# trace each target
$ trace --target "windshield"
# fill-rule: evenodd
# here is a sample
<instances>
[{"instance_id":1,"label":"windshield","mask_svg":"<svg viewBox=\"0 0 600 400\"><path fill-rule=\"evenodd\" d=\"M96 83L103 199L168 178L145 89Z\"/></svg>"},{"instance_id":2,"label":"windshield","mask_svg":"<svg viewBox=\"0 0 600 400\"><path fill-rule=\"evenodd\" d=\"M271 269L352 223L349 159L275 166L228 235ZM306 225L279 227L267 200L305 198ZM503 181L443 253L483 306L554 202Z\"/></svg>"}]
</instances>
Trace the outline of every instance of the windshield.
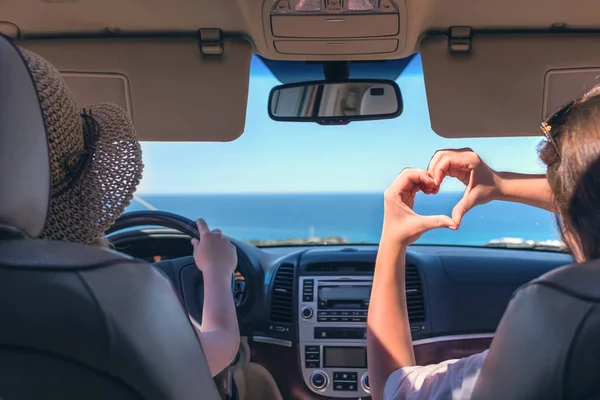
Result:
<instances>
[{"instance_id":1,"label":"windshield","mask_svg":"<svg viewBox=\"0 0 600 400\"><path fill-rule=\"evenodd\" d=\"M537 158L536 149L541 137L513 138L445 139L431 131L420 56L416 56L397 80L404 98L404 113L397 119L351 123L345 126L322 126L312 123L274 122L267 115L267 101L270 89L279 83L259 59L253 57L245 131L239 139L226 143L182 143L152 142L142 143L145 167L143 179L136 196L128 210L157 209L176 213L192 219L204 217L211 227L218 227L228 236L262 245L314 242L345 243L378 243L381 232L384 190L404 167L425 168L436 149L470 147L494 169L530 173L543 173L544 169ZM516 238L539 241L559 239L553 216L549 213L529 206L503 202L494 202L474 208L466 215L458 231L440 229L423 234L417 244L483 245L497 239ZM446 178L439 194L433 196L417 195L415 211L425 214L449 214L465 188L458 180Z\"/></svg>"}]
</instances>

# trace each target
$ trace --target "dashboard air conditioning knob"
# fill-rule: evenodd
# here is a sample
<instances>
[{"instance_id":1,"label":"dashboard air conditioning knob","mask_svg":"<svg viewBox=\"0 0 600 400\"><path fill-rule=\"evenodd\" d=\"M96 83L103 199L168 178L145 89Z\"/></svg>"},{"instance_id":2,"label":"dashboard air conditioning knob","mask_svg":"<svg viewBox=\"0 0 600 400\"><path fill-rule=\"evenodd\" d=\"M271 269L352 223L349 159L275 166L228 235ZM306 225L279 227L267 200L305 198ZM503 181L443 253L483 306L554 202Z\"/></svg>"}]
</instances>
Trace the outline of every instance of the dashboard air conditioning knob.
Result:
<instances>
[{"instance_id":1,"label":"dashboard air conditioning knob","mask_svg":"<svg viewBox=\"0 0 600 400\"><path fill-rule=\"evenodd\" d=\"M361 381L361 385L364 391L368 393L370 393L370 389L368 373L366 373L362 376Z\"/></svg>"},{"instance_id":2,"label":"dashboard air conditioning knob","mask_svg":"<svg viewBox=\"0 0 600 400\"><path fill-rule=\"evenodd\" d=\"M328 383L328 378L326 374L324 372L320 371L314 371L310 378L310 383L313 388L317 391L321 391L325 389L327 387Z\"/></svg>"}]
</instances>

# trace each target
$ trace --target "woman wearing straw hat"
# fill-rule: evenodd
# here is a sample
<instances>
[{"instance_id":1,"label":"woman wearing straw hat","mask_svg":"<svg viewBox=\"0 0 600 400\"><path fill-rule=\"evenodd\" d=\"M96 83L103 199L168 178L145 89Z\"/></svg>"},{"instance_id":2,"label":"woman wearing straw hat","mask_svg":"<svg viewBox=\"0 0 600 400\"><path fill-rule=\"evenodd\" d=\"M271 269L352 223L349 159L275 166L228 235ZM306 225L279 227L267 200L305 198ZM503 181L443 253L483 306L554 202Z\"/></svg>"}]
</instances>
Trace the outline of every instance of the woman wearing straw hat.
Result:
<instances>
[{"instance_id":1,"label":"woman wearing straw hat","mask_svg":"<svg viewBox=\"0 0 600 400\"><path fill-rule=\"evenodd\" d=\"M113 104L95 104L81 110L77 106L73 96L56 68L40 56L23 48L19 48L31 74L40 100L47 130L51 164L52 196L47 222L41 237L50 240L63 240L88 244L101 244L104 233L124 211L128 205L141 179L143 166L140 146L131 120L122 108ZM192 240L196 264L202 272L206 287L202 326L195 325L213 377L230 364L237 352L240 338L234 302L231 293L231 276L237 264L237 256L234 246L217 230L210 231L204 220L197 220L202 241Z\"/></svg>"}]
</instances>

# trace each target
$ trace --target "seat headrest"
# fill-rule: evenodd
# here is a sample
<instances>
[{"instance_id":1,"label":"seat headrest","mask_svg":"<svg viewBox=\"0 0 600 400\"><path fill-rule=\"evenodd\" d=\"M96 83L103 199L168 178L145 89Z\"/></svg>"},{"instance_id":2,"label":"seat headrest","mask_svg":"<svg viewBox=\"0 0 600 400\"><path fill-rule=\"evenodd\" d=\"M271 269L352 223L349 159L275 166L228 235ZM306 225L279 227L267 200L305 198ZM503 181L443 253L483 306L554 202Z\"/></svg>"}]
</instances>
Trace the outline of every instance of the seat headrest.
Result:
<instances>
[{"instance_id":1,"label":"seat headrest","mask_svg":"<svg viewBox=\"0 0 600 400\"><path fill-rule=\"evenodd\" d=\"M30 73L18 49L7 37L0 35L0 238L15 237L27 237L34 238L40 235L46 222L50 199L50 174L49 151L45 124L39 99Z\"/></svg>"}]
</instances>

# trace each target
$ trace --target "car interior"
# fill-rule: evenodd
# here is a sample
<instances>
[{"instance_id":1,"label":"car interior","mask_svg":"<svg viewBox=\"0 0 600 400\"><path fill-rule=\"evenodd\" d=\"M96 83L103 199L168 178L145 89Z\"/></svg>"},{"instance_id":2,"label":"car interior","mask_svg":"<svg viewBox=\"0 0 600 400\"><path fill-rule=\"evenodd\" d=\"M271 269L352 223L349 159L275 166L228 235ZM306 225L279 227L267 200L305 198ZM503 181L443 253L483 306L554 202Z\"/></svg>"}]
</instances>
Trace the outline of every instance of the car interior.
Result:
<instances>
[{"instance_id":1,"label":"car interior","mask_svg":"<svg viewBox=\"0 0 600 400\"><path fill-rule=\"evenodd\" d=\"M303 123L304 129L357 129L367 120L401 119L411 103L395 82L415 57L421 58L429 126L437 136L451 140L535 136L542 121L561 105L591 89L600 72L600 9L595 1L357 0L178 0L164 1L8 0L0 3L0 294L0 400L27 399L54 392L49 398L302 400L371 398L366 353L366 321L377 249L377 243L306 242L271 245L229 235L239 257L232 289L242 338L238 355L229 368L213 379L186 313L202 322L203 279L193 260L190 238L199 235L191 219L171 212L152 210L126 212L106 233L115 251L108 252L84 245L36 240L44 226L49 195L49 165L42 118L33 85L14 44L38 53L58 68L80 105L109 101L126 108L142 142L220 142L227 147L244 138L250 106L251 62L258 59L279 83L257 107L285 132L287 122ZM554 398L566 388L559 384L560 364L578 322L565 310L551 316L517 315L510 331L496 331L515 290L541 275L574 261L571 255L550 245L503 242L481 246L458 246L442 243L409 247L406 263L406 289L410 325L417 364L424 365L487 351L495 336L510 350L494 349L496 374L488 369L472 398ZM596 304L600 294L591 284L596 272L566 275L564 296ZM598 332L597 322L590 329L588 352L580 348L581 368L599 368L592 332ZM545 332L535 318L564 318L564 332ZM536 362L507 361L501 356L529 349L540 357ZM590 379L575 382L584 394L599 388ZM539 298L521 299L522 311ZM554 297L558 310L569 301ZM408 136L409 142L419 144L419 135Z\"/></svg>"}]
</instances>

